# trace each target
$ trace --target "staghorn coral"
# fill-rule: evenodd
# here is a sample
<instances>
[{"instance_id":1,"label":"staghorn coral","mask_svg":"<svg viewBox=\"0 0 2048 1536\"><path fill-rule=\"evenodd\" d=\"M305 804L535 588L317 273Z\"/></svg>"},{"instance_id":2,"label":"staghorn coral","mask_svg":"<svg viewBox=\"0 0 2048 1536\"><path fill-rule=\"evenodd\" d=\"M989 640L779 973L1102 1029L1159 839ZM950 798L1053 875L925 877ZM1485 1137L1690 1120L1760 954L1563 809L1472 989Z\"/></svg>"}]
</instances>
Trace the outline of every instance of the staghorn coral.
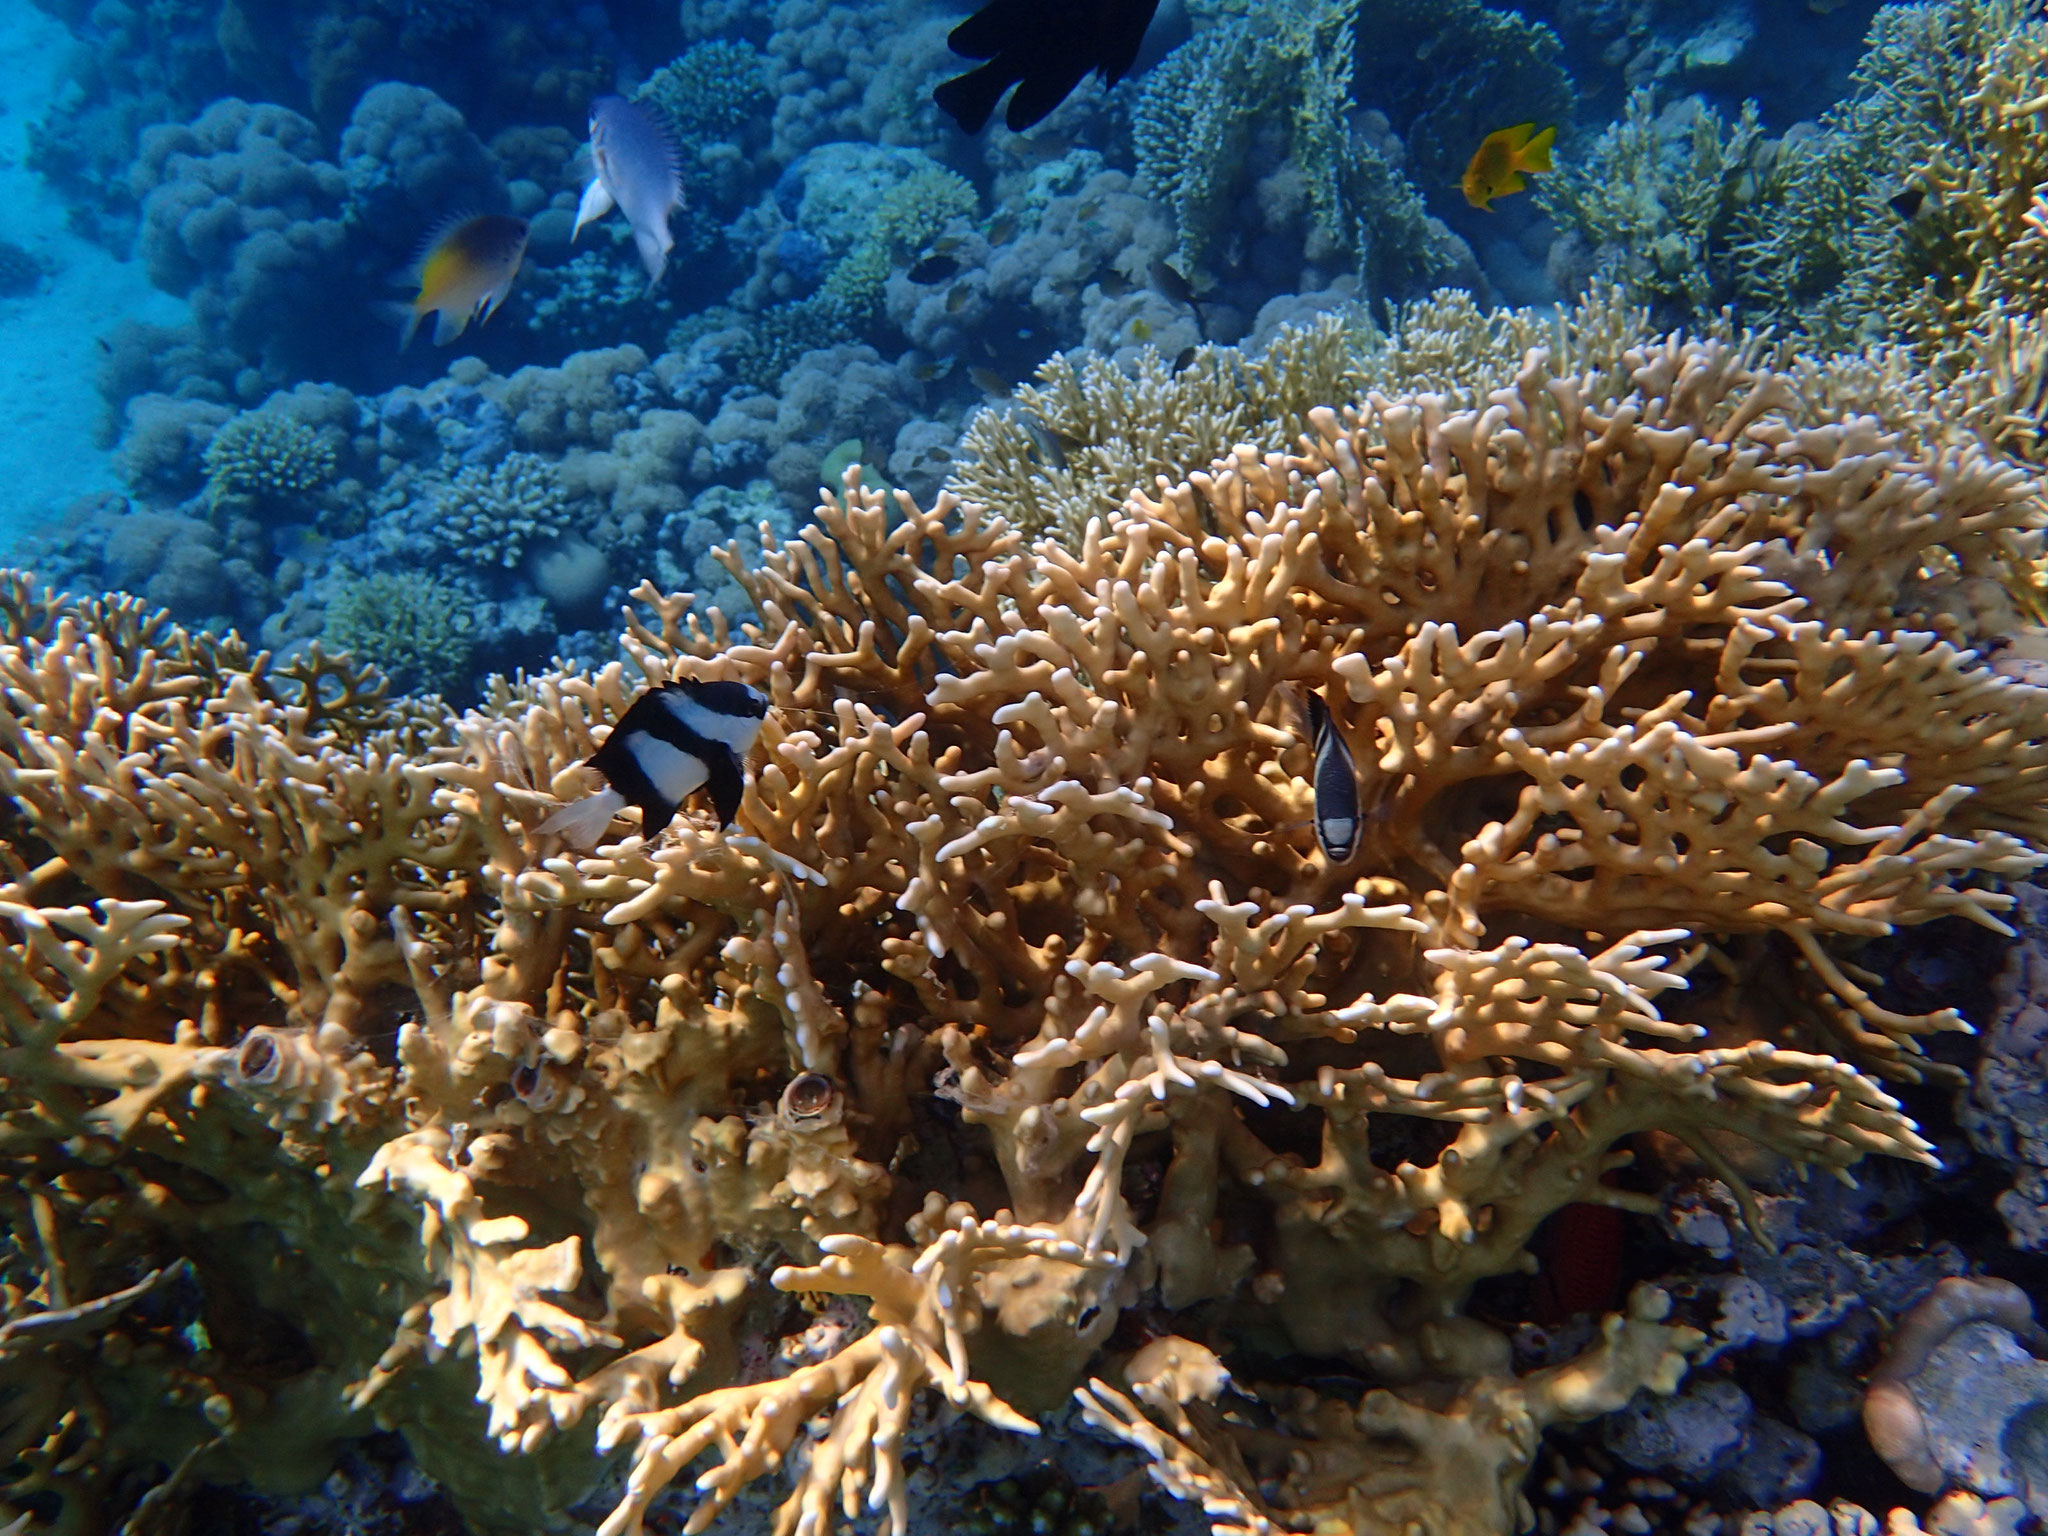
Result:
<instances>
[{"instance_id":1,"label":"staghorn coral","mask_svg":"<svg viewBox=\"0 0 2048 1536\"><path fill-rule=\"evenodd\" d=\"M1360 104L1385 111L1411 156L1408 174L1422 188L1455 188L1478 142L1500 125L1525 121L1569 123L1576 92L1562 61L1563 46L1551 27L1510 8L1494 8L1475 0L1381 0L1358 29L1357 93Z\"/></svg>"},{"instance_id":2,"label":"staghorn coral","mask_svg":"<svg viewBox=\"0 0 2048 1536\"><path fill-rule=\"evenodd\" d=\"M1976 653L2004 565L2038 541L2035 486L1970 445L1921 449L1866 415L1818 416L1749 343L1669 337L1567 372L1535 352L1484 402L1372 397L1354 421L1311 409L1295 452L1240 450L1182 482L1143 487L1073 544L1029 543L995 511L846 489L800 537L728 566L761 617L740 634L647 587L620 665L510 684L424 742L309 715L230 653L199 667L167 627L93 627L89 611L13 589L0 659L1 890L23 937L0 950L7 1170L121 1240L75 1247L78 1295L116 1291L92 1265L175 1259L293 1310L307 1350L262 1402L313 1380L399 1430L480 1530L526 1530L597 1481L587 1436L631 1463L606 1536L640 1532L672 1483L691 1478L701 1531L759 1478L787 1478L778 1530L818 1531L864 1508L908 1528L904 1457L927 1397L1019 1434L1070 1394L1223 1531L1506 1533L1542 1431L1675 1386L1700 1338L1645 1289L1577 1356L1517 1376L1505 1337L1464 1309L1477 1282L1522 1268L1535 1227L1571 1201L1655 1212L1657 1196L1604 1182L1652 1127L1688 1147L1758 1220L1731 1145L1830 1169L1929 1149L1871 1073L1913 1077L1919 1036L1960 1020L1887 1011L1856 980L1857 941L1950 914L1998 928L2004 878L2042 864L2048 694L1993 672ZM642 681L685 675L748 679L775 700L736 832L698 820L573 856L534 832ZM1323 693L1364 774L1360 854L1333 869L1311 835L1306 692ZM257 1361L229 1344L217 1357L224 1455L253 1427ZM1287 1355L1342 1362L1368 1389L1307 1385ZM813 1346L800 1294L862 1318ZM1126 1358L1114 1333L1125 1314L1157 1338Z\"/></svg>"},{"instance_id":3,"label":"staghorn coral","mask_svg":"<svg viewBox=\"0 0 2048 1536\"><path fill-rule=\"evenodd\" d=\"M1179 234L1178 258L1191 272L1207 265L1212 249L1228 231L1236 185L1255 124L1264 116L1285 119L1292 158L1308 177L1319 230L1332 245L1351 246L1354 213L1345 200L1342 119L1349 102L1353 63L1355 14L1347 5L1305 4L1277 7L1257 19L1231 19L1181 44L1148 74L1132 113L1132 136L1141 182L1172 211ZM1395 187L1406 187L1389 169Z\"/></svg>"},{"instance_id":4,"label":"staghorn coral","mask_svg":"<svg viewBox=\"0 0 2048 1536\"><path fill-rule=\"evenodd\" d=\"M1730 293L1729 247L1737 217L1755 195L1763 134L1755 103L1746 101L1732 124L1697 99L1681 103L1677 112L1658 113L1653 88L1631 92L1621 120L1607 127L1583 154L1563 162L1557 173L1534 182L1535 201L1562 228L1577 234L1590 249L1592 270L1603 279L1620 284L1632 297L1663 310L1695 314L1712 312Z\"/></svg>"},{"instance_id":5,"label":"staghorn coral","mask_svg":"<svg viewBox=\"0 0 2048 1536\"><path fill-rule=\"evenodd\" d=\"M1284 328L1256 358L1227 347L1201 346L1178 372L1155 349L1146 349L1129 372L1097 354L1057 354L1038 368L1038 383L1020 386L1011 405L978 410L962 436L948 490L963 499L1004 507L1008 517L1027 532L1056 531L1071 542L1079 538L1090 518L1114 512L1133 487L1186 475L1242 442L1279 445L1298 437L1313 406L1358 397L1366 376L1361 355L1372 334L1344 316L1327 316L1308 326Z\"/></svg>"},{"instance_id":6,"label":"staghorn coral","mask_svg":"<svg viewBox=\"0 0 2048 1536\"><path fill-rule=\"evenodd\" d=\"M1282 326L1261 350L1203 345L1178 369L1149 348L1127 370L1095 354L1058 354L1039 366L1036 383L1020 387L1011 406L977 411L961 438L948 488L962 499L996 506L1027 532L1055 531L1071 543L1080 541L1090 518L1112 513L1132 488L1183 478L1245 442L1263 449L1283 449L1300 439L1313 406L1360 401L1373 388L1389 394L1437 393L1460 404L1475 404L1512 381L1527 350L1538 345L1594 377L1596 388L1613 387L1599 359L1612 358L1644 330L1648 318L1613 285L1596 285L1574 310L1552 314L1518 309L1484 313L1463 290L1445 290L1395 312L1393 326L1382 334L1361 310L1325 315L1308 324ZM1897 406L1900 417L1916 420L1923 406Z\"/></svg>"},{"instance_id":7,"label":"staghorn coral","mask_svg":"<svg viewBox=\"0 0 2048 1536\"><path fill-rule=\"evenodd\" d=\"M1931 363L1962 373L2004 318L2038 315L2048 294L2048 251L2032 211L2048 174L2048 21L2022 0L1951 0L1943 4L1890 5L1877 12L1851 96L1823 117L1820 134L1783 142L1740 226L1734 252L1742 298L1761 316L1797 326L1829 347L1881 337L1916 342ZM1905 192L1922 198L1912 218L1902 218L1891 200Z\"/></svg>"}]
</instances>

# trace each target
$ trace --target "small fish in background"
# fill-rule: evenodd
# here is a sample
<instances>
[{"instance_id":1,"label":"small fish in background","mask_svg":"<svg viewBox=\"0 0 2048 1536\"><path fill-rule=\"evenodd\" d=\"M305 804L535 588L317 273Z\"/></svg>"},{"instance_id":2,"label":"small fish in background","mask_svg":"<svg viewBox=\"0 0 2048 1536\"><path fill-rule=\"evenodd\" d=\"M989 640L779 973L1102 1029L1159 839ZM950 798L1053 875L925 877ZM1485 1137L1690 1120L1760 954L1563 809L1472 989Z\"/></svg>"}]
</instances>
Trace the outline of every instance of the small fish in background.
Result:
<instances>
[{"instance_id":1,"label":"small fish in background","mask_svg":"<svg viewBox=\"0 0 2048 1536\"><path fill-rule=\"evenodd\" d=\"M668 125L648 106L609 94L593 101L589 123L593 176L579 204L572 242L585 224L606 216L615 206L626 214L651 290L659 283L674 241L669 225L670 214L684 205L681 152Z\"/></svg>"},{"instance_id":2,"label":"small fish in background","mask_svg":"<svg viewBox=\"0 0 2048 1536\"><path fill-rule=\"evenodd\" d=\"M1010 393L1010 385L1002 376L989 368L975 365L967 367L967 375L972 383L992 398L1006 398Z\"/></svg>"},{"instance_id":3,"label":"small fish in background","mask_svg":"<svg viewBox=\"0 0 2048 1536\"><path fill-rule=\"evenodd\" d=\"M962 265L957 258L944 252L927 255L910 267L906 274L910 281L923 285L935 284L946 281L960 271Z\"/></svg>"},{"instance_id":4,"label":"small fish in background","mask_svg":"<svg viewBox=\"0 0 2048 1536\"><path fill-rule=\"evenodd\" d=\"M1461 181L1462 189L1470 206L1488 211L1493 200L1525 189L1523 175L1552 171L1551 149L1557 132L1554 126L1537 133L1535 123L1527 123L1489 133L1474 153Z\"/></svg>"},{"instance_id":5,"label":"small fish in background","mask_svg":"<svg viewBox=\"0 0 2048 1536\"><path fill-rule=\"evenodd\" d=\"M1193 344L1182 350L1173 361L1171 372L1176 376L1185 371L1196 359L1199 354L1199 348Z\"/></svg>"},{"instance_id":6,"label":"small fish in background","mask_svg":"<svg viewBox=\"0 0 2048 1536\"><path fill-rule=\"evenodd\" d=\"M443 347L461 335L472 319L486 320L504 300L522 264L529 231L527 220L507 215L487 214L451 219L430 236L413 275L420 289L410 304L394 306L402 317L400 351L406 350L425 315L436 315L433 344Z\"/></svg>"},{"instance_id":7,"label":"small fish in background","mask_svg":"<svg viewBox=\"0 0 2048 1536\"><path fill-rule=\"evenodd\" d=\"M593 848L614 816L629 804L641 808L643 837L652 840L670 823L684 801L699 788L708 788L721 827L732 824L745 792L744 756L753 748L770 701L756 689L738 682L679 679L639 693L601 747L584 763L604 775L608 788L563 806L540 824L540 833L558 833L574 847Z\"/></svg>"},{"instance_id":8,"label":"small fish in background","mask_svg":"<svg viewBox=\"0 0 2048 1536\"><path fill-rule=\"evenodd\" d=\"M1030 439L1041 463L1051 469L1062 470L1067 467L1067 458L1063 446L1058 437L1045 423L1032 413L1019 410L1015 418L1020 427Z\"/></svg>"},{"instance_id":9,"label":"small fish in background","mask_svg":"<svg viewBox=\"0 0 2048 1536\"><path fill-rule=\"evenodd\" d=\"M1926 191L1918 187L1907 187L1887 199L1888 205L1902 220L1910 222L1919 214L1926 200Z\"/></svg>"},{"instance_id":10,"label":"small fish in background","mask_svg":"<svg viewBox=\"0 0 2048 1536\"><path fill-rule=\"evenodd\" d=\"M1042 120L1094 70L1108 86L1130 70L1159 0L992 0L952 29L947 42L957 55L989 62L940 84L932 99L970 135L983 129L1005 91L1016 84L1004 118L1008 129L1021 132Z\"/></svg>"},{"instance_id":11,"label":"small fish in background","mask_svg":"<svg viewBox=\"0 0 2048 1536\"><path fill-rule=\"evenodd\" d=\"M1333 865L1347 862L1358 849L1361 825L1361 792L1354 759L1341 734L1335 728L1320 694L1313 691L1306 694L1314 750L1313 777L1314 817L1317 840L1327 860Z\"/></svg>"},{"instance_id":12,"label":"small fish in background","mask_svg":"<svg viewBox=\"0 0 2048 1536\"><path fill-rule=\"evenodd\" d=\"M1015 238L1018 231L1018 222L1014 214L998 214L989 224L986 234L987 243L992 247L1005 245Z\"/></svg>"},{"instance_id":13,"label":"small fish in background","mask_svg":"<svg viewBox=\"0 0 2048 1536\"><path fill-rule=\"evenodd\" d=\"M1191 281L1176 267L1163 258L1152 263L1148 273L1151 288L1172 302L1185 304L1192 312L1199 332L1206 337L1207 327L1199 299Z\"/></svg>"}]
</instances>

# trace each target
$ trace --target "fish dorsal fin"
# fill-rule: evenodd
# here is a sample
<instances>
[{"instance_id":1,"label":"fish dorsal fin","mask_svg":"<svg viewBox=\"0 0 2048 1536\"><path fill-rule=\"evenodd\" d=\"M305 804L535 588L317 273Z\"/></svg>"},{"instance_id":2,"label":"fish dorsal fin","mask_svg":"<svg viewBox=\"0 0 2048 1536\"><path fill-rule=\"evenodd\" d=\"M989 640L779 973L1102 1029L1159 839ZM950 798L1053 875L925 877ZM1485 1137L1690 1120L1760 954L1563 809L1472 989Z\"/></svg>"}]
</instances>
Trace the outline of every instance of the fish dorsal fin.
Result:
<instances>
[{"instance_id":1,"label":"fish dorsal fin","mask_svg":"<svg viewBox=\"0 0 2048 1536\"><path fill-rule=\"evenodd\" d=\"M643 102L642 105L665 152L673 205L681 208L684 204L682 140L673 123L664 111L652 102Z\"/></svg>"},{"instance_id":2,"label":"fish dorsal fin","mask_svg":"<svg viewBox=\"0 0 2048 1536\"><path fill-rule=\"evenodd\" d=\"M422 279L427 261L452 232L474 219L482 216L483 210L477 207L465 205L453 212L446 214L430 226L418 242L408 264L393 275L393 281L402 284L417 285Z\"/></svg>"},{"instance_id":3,"label":"fish dorsal fin","mask_svg":"<svg viewBox=\"0 0 2048 1536\"><path fill-rule=\"evenodd\" d=\"M630 108L639 113L663 157L663 168L667 176L671 206L684 207L682 137L664 109L651 99L640 96L623 99Z\"/></svg>"}]
</instances>

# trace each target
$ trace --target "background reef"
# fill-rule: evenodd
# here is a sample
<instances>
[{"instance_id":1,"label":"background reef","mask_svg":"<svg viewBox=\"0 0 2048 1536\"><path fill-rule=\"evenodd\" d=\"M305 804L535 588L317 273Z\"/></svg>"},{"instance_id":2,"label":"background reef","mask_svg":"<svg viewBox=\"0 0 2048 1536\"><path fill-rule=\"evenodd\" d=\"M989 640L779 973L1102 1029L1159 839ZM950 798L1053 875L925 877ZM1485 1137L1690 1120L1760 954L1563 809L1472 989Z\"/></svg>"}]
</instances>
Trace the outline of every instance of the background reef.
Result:
<instances>
[{"instance_id":1,"label":"background reef","mask_svg":"<svg viewBox=\"0 0 2048 1536\"><path fill-rule=\"evenodd\" d=\"M1034 131L965 136L931 104L960 11L923 0L575 6L556 0L41 0L0 35L0 316L22 364L1 387L14 536L0 622L0 1523L64 1533L827 1530L1638 1536L2023 1536L2048 1521L2048 1014L2048 811L2048 18L2021 0L1172 0L1126 83L1087 82ZM536 830L640 686L676 676L746 679L773 700L741 818L572 851ZM623 219L573 232L590 102L611 91L649 103L675 131L686 193L665 278L649 288ZM393 275L457 212L527 218L528 260L502 309L447 350L397 348ZM1308 695L1322 697L1357 762L1361 852L1334 863L1315 832ZM1457 183L1484 136L1526 120L1558 128L1557 169L1481 211Z\"/></svg>"},{"instance_id":2,"label":"background reef","mask_svg":"<svg viewBox=\"0 0 2048 1536\"><path fill-rule=\"evenodd\" d=\"M1852 311L1890 338L1919 269L1912 251L1885 292L1818 292L1899 232L1885 201L1921 162L1973 148L1933 107L1895 126L1870 93L1945 103L1971 83L1928 74L1942 40L1907 36L1857 3L1819 14L1788 3L1555 7L1174 4L1156 22L1138 79L1114 92L1089 83L1033 134L965 137L929 103L953 15L925 4L637 7L102 2L42 6L75 39L58 88L22 146L39 188L61 195L72 231L144 272L165 307L103 325L93 354L109 488L60 512L51 497L33 520L63 533L23 551L54 580L142 593L188 623L235 628L287 651L321 637L459 700L492 672L609 653L608 618L642 574L732 600L705 552L767 517L785 531L848 461L927 500L954 468L953 445L975 417L1022 418L1005 395L1048 359L1078 347L1127 368L1213 343L1262 352L1284 323L1349 308L1364 327L1448 284L1488 304L1573 299L1593 277L1619 282L1670 321L1729 302L1839 338ZM687 197L668 280L645 294L620 221L570 241L588 102L617 89L657 104L682 142ZM534 221L527 266L501 315L465 337L455 365L422 345L401 356L378 309L427 231L458 209L513 211ZM1467 207L1455 183L1477 137L1522 117L1559 124L1564 172L1487 213ZM506 531L426 570L453 505ZM261 462L288 424L323 441L321 476ZM1982 52L2022 23L2015 6L1975 5L1960 49ZM447 620L365 629L361 614L438 609ZM1858 235L1805 188L1860 199ZM519 490L492 478L513 455L533 459ZM1984 247L1951 280L1998 264Z\"/></svg>"}]
</instances>

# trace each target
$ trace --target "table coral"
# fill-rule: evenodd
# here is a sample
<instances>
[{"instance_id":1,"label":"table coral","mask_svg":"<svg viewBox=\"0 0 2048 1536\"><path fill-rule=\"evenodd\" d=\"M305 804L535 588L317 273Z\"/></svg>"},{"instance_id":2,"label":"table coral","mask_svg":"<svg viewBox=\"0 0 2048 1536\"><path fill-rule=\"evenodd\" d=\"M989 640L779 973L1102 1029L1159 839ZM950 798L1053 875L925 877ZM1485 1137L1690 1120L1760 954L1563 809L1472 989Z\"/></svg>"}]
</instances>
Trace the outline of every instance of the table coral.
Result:
<instances>
[{"instance_id":1,"label":"table coral","mask_svg":"<svg viewBox=\"0 0 2048 1536\"><path fill-rule=\"evenodd\" d=\"M2048 696L1983 662L2001 572L2038 542L2038 488L1977 448L1916 445L1867 416L1814 413L1749 340L1640 340L1579 371L1532 352L1487 400L1373 396L1353 420L1312 408L1293 452L1240 449L1180 482L1146 485L1070 543L1029 543L995 508L883 498L850 480L798 537L728 565L760 617L740 632L646 586L619 665L533 677L451 722L401 712L333 663L296 675L123 606L0 591L2 1154L17 1185L119 1242L72 1243L75 1295L107 1295L184 1255L225 1317L245 1298L296 1328L294 1353L216 1338L211 1475L262 1431L318 1443L308 1383L399 1430L479 1530L526 1530L599 1480L590 1443L630 1464L606 1536L629 1536L692 1473L699 1531L760 1478L788 1479L777 1530L816 1532L865 1509L908 1528L904 1452L921 1399L1022 1434L1071 1395L1223 1531L1507 1533L1543 1431L1676 1386L1700 1338L1643 1287L1580 1354L1517 1376L1506 1338L1465 1306L1478 1282L1526 1268L1533 1231L1569 1202L1657 1211L1656 1194L1607 1182L1651 1128L1683 1145L1758 1219L1734 1145L1840 1172L1867 1155L1931 1157L1879 1074L1912 1078L1921 1035L1961 1021L1887 1010L1852 963L1858 940L1950 915L2001 928L1998 882L2043 863ZM698 818L576 856L535 832L644 682L741 677L774 699L736 832ZM1360 767L1364 825L1356 859L1332 868L1312 834L1306 695L1321 693ZM0 1210L28 1249L33 1212Z\"/></svg>"}]
</instances>

